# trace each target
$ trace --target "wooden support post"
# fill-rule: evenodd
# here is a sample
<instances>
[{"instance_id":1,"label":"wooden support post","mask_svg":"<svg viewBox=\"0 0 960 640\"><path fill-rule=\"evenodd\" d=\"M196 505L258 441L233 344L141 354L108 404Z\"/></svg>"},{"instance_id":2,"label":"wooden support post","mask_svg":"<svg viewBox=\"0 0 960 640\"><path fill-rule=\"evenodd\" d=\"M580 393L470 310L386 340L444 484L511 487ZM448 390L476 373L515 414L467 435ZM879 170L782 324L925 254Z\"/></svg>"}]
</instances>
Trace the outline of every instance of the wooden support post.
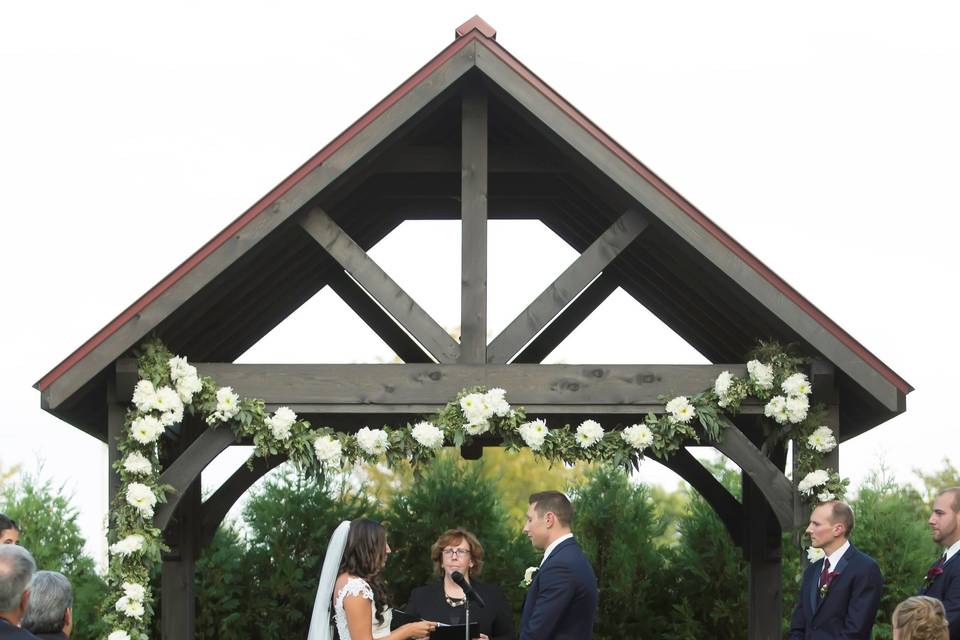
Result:
<instances>
[{"instance_id":1,"label":"wooden support post","mask_svg":"<svg viewBox=\"0 0 960 640\"><path fill-rule=\"evenodd\" d=\"M461 198L462 232L461 237L462 255L461 278L461 336L458 362L462 364L477 364L486 362L487 300L487 234L488 142L487 96L479 82L466 85L462 99Z\"/></svg>"},{"instance_id":2,"label":"wooden support post","mask_svg":"<svg viewBox=\"0 0 960 640\"><path fill-rule=\"evenodd\" d=\"M120 485L120 475L114 468L114 464L119 458L118 444L123 435L123 428L125 416L125 406L118 400L116 378L108 375L107 392L107 435L108 457L108 508L112 510Z\"/></svg>"},{"instance_id":3,"label":"wooden support post","mask_svg":"<svg viewBox=\"0 0 960 640\"><path fill-rule=\"evenodd\" d=\"M823 424L830 427L833 431L836 441L840 443L839 422L839 402L838 393L835 382L835 369L833 364L818 358L811 363L810 372L810 379L813 391L811 400L811 404L823 404L828 408ZM828 471L839 471L839 447L825 455L825 465Z\"/></svg>"},{"instance_id":4,"label":"wooden support post","mask_svg":"<svg viewBox=\"0 0 960 640\"><path fill-rule=\"evenodd\" d=\"M781 638L781 559L780 548L782 531L776 518L758 487L747 475L743 474L742 484L743 504L746 514L746 556L749 563L749 595L748 640L775 640Z\"/></svg>"}]
</instances>

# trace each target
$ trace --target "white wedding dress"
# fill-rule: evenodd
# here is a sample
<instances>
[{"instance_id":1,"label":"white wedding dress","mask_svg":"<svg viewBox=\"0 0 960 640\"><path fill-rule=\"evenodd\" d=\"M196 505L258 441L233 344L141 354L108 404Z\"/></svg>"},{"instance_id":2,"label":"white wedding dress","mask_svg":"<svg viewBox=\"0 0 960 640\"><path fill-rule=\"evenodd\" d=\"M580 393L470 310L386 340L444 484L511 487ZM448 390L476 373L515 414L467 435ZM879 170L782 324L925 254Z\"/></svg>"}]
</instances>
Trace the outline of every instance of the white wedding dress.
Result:
<instances>
[{"instance_id":1,"label":"white wedding dress","mask_svg":"<svg viewBox=\"0 0 960 640\"><path fill-rule=\"evenodd\" d=\"M340 640L352 640L347 624L346 614L343 605L344 598L348 596L358 596L370 601L372 624L372 638L381 638L389 635L392 615L392 609L387 609L384 613L384 622L378 625L374 610L374 596L371 588L366 581L358 577L349 577L346 583L337 593L334 603L334 617Z\"/></svg>"}]
</instances>

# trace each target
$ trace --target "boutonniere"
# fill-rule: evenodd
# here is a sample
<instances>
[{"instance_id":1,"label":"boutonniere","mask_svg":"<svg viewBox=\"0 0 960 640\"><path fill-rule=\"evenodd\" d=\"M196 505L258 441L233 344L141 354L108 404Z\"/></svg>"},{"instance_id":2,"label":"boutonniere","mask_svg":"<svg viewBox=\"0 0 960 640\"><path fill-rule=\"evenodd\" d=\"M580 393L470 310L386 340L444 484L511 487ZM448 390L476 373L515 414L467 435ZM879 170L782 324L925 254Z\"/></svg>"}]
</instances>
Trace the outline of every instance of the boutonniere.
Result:
<instances>
[{"instance_id":1,"label":"boutonniere","mask_svg":"<svg viewBox=\"0 0 960 640\"><path fill-rule=\"evenodd\" d=\"M943 573L942 566L936 565L929 569L925 577L923 587L925 589L929 588L936 578Z\"/></svg>"},{"instance_id":2,"label":"boutonniere","mask_svg":"<svg viewBox=\"0 0 960 640\"><path fill-rule=\"evenodd\" d=\"M819 588L819 595L821 599L825 597L828 593L832 584L833 580L841 574L836 571L832 571L827 574L826 582Z\"/></svg>"},{"instance_id":3,"label":"boutonniere","mask_svg":"<svg viewBox=\"0 0 960 640\"><path fill-rule=\"evenodd\" d=\"M525 570L524 577L519 584L519 587L524 589L529 588L535 576L539 569L539 567L530 566Z\"/></svg>"}]
</instances>

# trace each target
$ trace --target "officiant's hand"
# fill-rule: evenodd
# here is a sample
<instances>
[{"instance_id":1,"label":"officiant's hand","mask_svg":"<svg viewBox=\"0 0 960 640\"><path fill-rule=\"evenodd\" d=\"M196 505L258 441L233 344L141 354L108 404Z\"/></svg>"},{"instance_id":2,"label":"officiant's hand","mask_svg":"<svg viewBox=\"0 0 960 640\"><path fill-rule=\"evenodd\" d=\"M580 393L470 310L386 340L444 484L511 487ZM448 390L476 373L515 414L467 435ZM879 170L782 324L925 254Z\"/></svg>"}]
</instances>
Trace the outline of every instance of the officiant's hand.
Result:
<instances>
[{"instance_id":1,"label":"officiant's hand","mask_svg":"<svg viewBox=\"0 0 960 640\"><path fill-rule=\"evenodd\" d=\"M432 621L422 621L403 625L400 629L404 632L405 637L417 639L428 638L431 632L435 630L437 626L437 623Z\"/></svg>"}]
</instances>

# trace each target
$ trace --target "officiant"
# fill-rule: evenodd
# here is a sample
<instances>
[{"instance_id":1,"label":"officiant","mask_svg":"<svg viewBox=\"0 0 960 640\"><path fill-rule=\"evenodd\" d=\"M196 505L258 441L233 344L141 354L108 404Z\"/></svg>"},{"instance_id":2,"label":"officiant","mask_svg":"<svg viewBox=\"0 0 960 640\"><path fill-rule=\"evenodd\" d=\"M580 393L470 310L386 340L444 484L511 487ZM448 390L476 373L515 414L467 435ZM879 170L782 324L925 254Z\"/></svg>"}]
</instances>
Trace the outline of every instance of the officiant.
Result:
<instances>
[{"instance_id":1,"label":"officiant","mask_svg":"<svg viewBox=\"0 0 960 640\"><path fill-rule=\"evenodd\" d=\"M478 622L482 640L514 640L514 628L510 608L501 589L494 585L481 583L475 579L482 571L484 550L477 538L465 528L446 530L431 547L431 557L438 580L430 584L414 589L405 608L407 613L427 619L449 624L464 624L466 596L463 589L450 576L455 572L459 572L487 605L481 608L476 602L470 602L470 622Z\"/></svg>"}]
</instances>

